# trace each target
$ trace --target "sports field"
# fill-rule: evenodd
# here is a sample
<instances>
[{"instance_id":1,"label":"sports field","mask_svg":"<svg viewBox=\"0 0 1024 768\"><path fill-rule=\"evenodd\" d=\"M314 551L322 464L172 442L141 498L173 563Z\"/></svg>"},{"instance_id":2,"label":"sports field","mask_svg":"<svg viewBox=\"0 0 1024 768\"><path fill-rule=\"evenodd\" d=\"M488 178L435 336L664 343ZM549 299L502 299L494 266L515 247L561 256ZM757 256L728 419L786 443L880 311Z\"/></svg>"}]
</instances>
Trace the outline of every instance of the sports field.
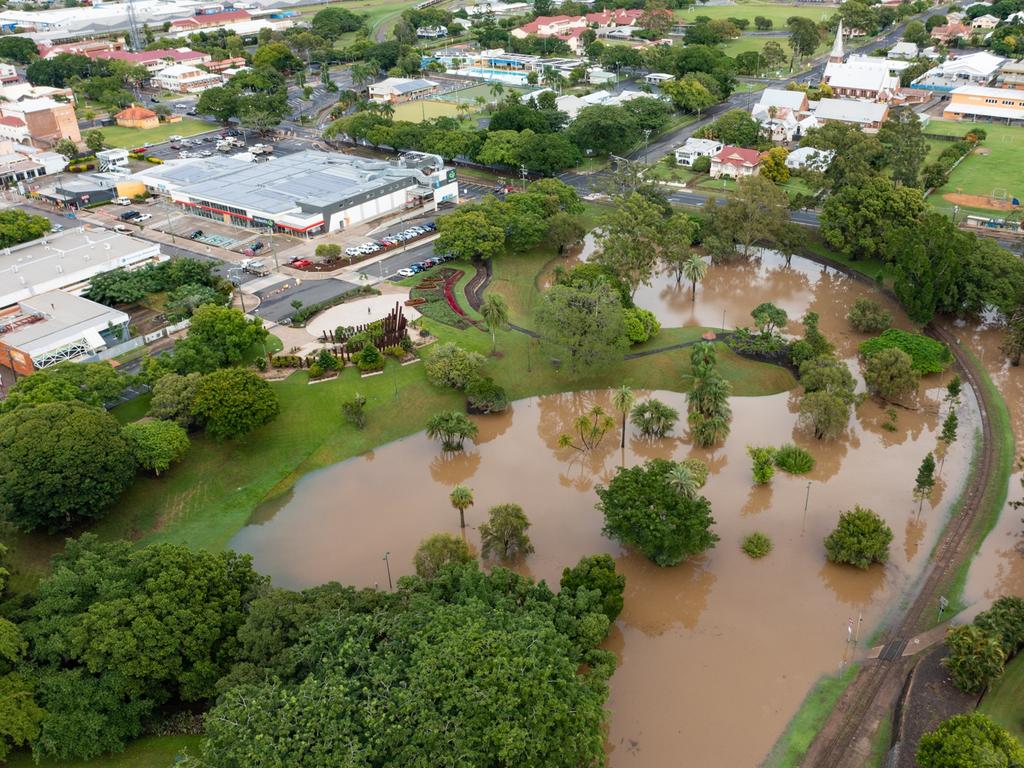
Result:
<instances>
[{"instance_id":1,"label":"sports field","mask_svg":"<svg viewBox=\"0 0 1024 768\"><path fill-rule=\"evenodd\" d=\"M395 107L393 119L398 120L419 123L424 119L428 119L445 116L458 117L457 105L445 101L417 100L400 104Z\"/></svg>"},{"instance_id":2,"label":"sports field","mask_svg":"<svg viewBox=\"0 0 1024 768\"><path fill-rule=\"evenodd\" d=\"M496 96L491 92L492 84L481 84L443 94L437 97L441 100L454 103L463 103L476 104L476 98L482 96L489 102L505 98L506 94L512 91L519 93L525 93L533 89L513 86L506 84L502 84L504 89L500 95Z\"/></svg>"},{"instance_id":3,"label":"sports field","mask_svg":"<svg viewBox=\"0 0 1024 768\"><path fill-rule=\"evenodd\" d=\"M951 175L948 184L938 191L935 197L958 192L971 195L1002 198L1008 201L1014 197L1024 198L1024 127L1007 126L999 124L936 120L932 120L925 129L926 133L961 136L972 128L983 129L987 135L980 149L961 162Z\"/></svg>"},{"instance_id":4,"label":"sports field","mask_svg":"<svg viewBox=\"0 0 1024 768\"><path fill-rule=\"evenodd\" d=\"M179 123L164 123L152 129L143 129L119 127L105 127L101 129L105 144L111 147L132 148L140 146L145 142L158 143L165 141L172 135L179 135L185 137L218 129L217 125L184 117Z\"/></svg>"},{"instance_id":5,"label":"sports field","mask_svg":"<svg viewBox=\"0 0 1024 768\"><path fill-rule=\"evenodd\" d=\"M746 3L740 2L734 5L710 6L697 5L675 12L676 17L691 20L699 16L705 16L713 19L736 18L746 18L750 20L749 30L754 29L754 18L760 15L773 21L773 29L783 29L787 19L792 16L800 16L809 18L815 21L822 21L835 13L838 6L828 5L792 5L780 3Z\"/></svg>"}]
</instances>

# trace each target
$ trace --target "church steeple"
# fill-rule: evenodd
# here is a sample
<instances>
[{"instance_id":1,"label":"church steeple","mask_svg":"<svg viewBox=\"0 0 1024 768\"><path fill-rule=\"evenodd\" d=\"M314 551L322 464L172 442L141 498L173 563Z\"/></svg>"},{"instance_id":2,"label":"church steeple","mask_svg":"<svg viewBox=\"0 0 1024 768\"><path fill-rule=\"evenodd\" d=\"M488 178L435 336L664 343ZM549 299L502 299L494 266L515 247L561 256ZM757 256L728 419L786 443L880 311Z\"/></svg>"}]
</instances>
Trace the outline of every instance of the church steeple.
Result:
<instances>
[{"instance_id":1,"label":"church steeple","mask_svg":"<svg viewBox=\"0 0 1024 768\"><path fill-rule=\"evenodd\" d=\"M842 20L840 20L837 31L836 36L828 61L831 63L842 63L844 59L843 28Z\"/></svg>"}]
</instances>

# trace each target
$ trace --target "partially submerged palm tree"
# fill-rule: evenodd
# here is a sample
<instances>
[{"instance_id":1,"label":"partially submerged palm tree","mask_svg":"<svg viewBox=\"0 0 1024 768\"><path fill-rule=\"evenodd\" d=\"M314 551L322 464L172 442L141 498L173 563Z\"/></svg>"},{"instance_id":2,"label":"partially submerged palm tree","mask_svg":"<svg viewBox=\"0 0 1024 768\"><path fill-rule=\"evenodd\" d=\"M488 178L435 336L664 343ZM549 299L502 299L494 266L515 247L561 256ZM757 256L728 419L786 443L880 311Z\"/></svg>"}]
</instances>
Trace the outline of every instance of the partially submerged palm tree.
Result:
<instances>
[{"instance_id":1,"label":"partially submerged palm tree","mask_svg":"<svg viewBox=\"0 0 1024 768\"><path fill-rule=\"evenodd\" d=\"M628 386L622 385L612 394L612 405L621 415L622 420L621 439L621 448L625 448L626 424L626 419L636 399L634 394Z\"/></svg>"},{"instance_id":2,"label":"partially submerged palm tree","mask_svg":"<svg viewBox=\"0 0 1024 768\"><path fill-rule=\"evenodd\" d=\"M459 484L454 487L450 494L450 502L458 511L460 515L460 528L464 529L466 526L464 513L467 508L473 505L474 501L472 490L465 485Z\"/></svg>"},{"instance_id":3,"label":"partially submerged palm tree","mask_svg":"<svg viewBox=\"0 0 1024 768\"><path fill-rule=\"evenodd\" d=\"M607 431L615 426L614 420L600 405L595 405L585 414L578 417L574 422L578 437L578 441L568 434L562 434L558 441L559 447L571 447L581 452L587 452L597 448Z\"/></svg>"},{"instance_id":4,"label":"partially submerged palm tree","mask_svg":"<svg viewBox=\"0 0 1024 768\"><path fill-rule=\"evenodd\" d=\"M682 463L678 463L672 467L667 476L668 482L675 490L679 495L687 499L694 499L700 486L697 478L689 465Z\"/></svg>"},{"instance_id":5,"label":"partially submerged palm tree","mask_svg":"<svg viewBox=\"0 0 1024 768\"><path fill-rule=\"evenodd\" d=\"M659 438L663 437L673 429L679 417L678 411L656 399L652 398L632 408L631 419L633 425L639 429L642 436Z\"/></svg>"},{"instance_id":6,"label":"partially submerged palm tree","mask_svg":"<svg viewBox=\"0 0 1024 768\"><path fill-rule=\"evenodd\" d=\"M464 414L456 411L449 411L433 415L428 421L426 432L429 439L440 439L443 451L458 451L463 449L464 439L469 438L475 438L478 432L477 425Z\"/></svg>"},{"instance_id":7,"label":"partially submerged palm tree","mask_svg":"<svg viewBox=\"0 0 1024 768\"><path fill-rule=\"evenodd\" d=\"M707 273L708 269L708 264L701 256L695 253L691 253L689 257L683 263L680 270L683 276L692 283L692 301L695 301L695 293L697 283L703 280Z\"/></svg>"}]
</instances>

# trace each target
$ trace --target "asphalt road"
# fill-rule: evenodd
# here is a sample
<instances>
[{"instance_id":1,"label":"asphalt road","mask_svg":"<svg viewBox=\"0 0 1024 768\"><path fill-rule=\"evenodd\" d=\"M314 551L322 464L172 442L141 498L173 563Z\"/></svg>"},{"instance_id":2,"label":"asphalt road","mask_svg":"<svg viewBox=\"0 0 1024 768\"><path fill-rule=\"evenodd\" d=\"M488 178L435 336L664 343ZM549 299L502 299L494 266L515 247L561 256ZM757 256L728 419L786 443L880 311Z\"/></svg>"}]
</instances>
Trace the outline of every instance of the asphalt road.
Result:
<instances>
[{"instance_id":1,"label":"asphalt road","mask_svg":"<svg viewBox=\"0 0 1024 768\"><path fill-rule=\"evenodd\" d=\"M261 300L261 304L251 313L267 320L279 323L291 317L297 309L291 303L297 300L306 305L310 305L329 300L358 287L356 284L337 279L307 280L296 286L294 277L286 281L289 287L281 291L284 282L255 293Z\"/></svg>"},{"instance_id":2,"label":"asphalt road","mask_svg":"<svg viewBox=\"0 0 1024 768\"><path fill-rule=\"evenodd\" d=\"M398 252L358 270L359 274L363 274L371 278L390 278L395 276L398 270L405 268L413 263L430 258L434 255L434 243L430 242L419 246L411 247L407 250Z\"/></svg>"}]
</instances>

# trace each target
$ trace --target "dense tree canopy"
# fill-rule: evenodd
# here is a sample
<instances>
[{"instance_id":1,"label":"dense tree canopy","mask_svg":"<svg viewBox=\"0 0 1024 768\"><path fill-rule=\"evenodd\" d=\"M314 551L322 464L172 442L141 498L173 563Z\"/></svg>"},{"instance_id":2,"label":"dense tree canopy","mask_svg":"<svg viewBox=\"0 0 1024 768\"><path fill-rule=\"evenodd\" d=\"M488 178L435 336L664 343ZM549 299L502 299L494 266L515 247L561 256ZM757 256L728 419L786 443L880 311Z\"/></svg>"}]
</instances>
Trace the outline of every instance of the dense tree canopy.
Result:
<instances>
[{"instance_id":1,"label":"dense tree canopy","mask_svg":"<svg viewBox=\"0 0 1024 768\"><path fill-rule=\"evenodd\" d=\"M89 405L99 406L116 401L118 397L131 382L130 377L120 374L107 362L87 363L64 362L48 368L38 370L31 376L20 378L10 390L7 398L0 403L0 412L9 411L21 405L51 402L80 401Z\"/></svg>"},{"instance_id":2,"label":"dense tree canopy","mask_svg":"<svg viewBox=\"0 0 1024 768\"><path fill-rule=\"evenodd\" d=\"M115 419L100 408L72 401L23 405L0 417L0 510L5 518L21 530L29 531L43 529L51 532L66 529L81 521L100 517L131 483L135 469L134 459Z\"/></svg>"},{"instance_id":3,"label":"dense tree canopy","mask_svg":"<svg viewBox=\"0 0 1024 768\"><path fill-rule=\"evenodd\" d=\"M603 280L592 283L579 285L555 284L541 295L535 314L536 323L541 334L541 342L550 355L559 359L573 373L592 371L612 361L620 359L628 345L625 333L622 306L617 291Z\"/></svg>"},{"instance_id":4,"label":"dense tree canopy","mask_svg":"<svg viewBox=\"0 0 1024 768\"><path fill-rule=\"evenodd\" d=\"M719 537L710 529L714 522L708 500L701 496L689 497L678 492L671 482L671 473L676 463L656 458L641 466L620 468L607 487L598 486L596 491L600 500L598 507L605 516L604 534L635 547L659 566L675 565L714 546Z\"/></svg>"},{"instance_id":5,"label":"dense tree canopy","mask_svg":"<svg viewBox=\"0 0 1024 768\"><path fill-rule=\"evenodd\" d=\"M277 416L280 407L277 396L269 384L252 371L240 368L225 368L204 376L197 389L191 407L194 418L210 436L219 439L241 437L253 429L267 423Z\"/></svg>"},{"instance_id":6,"label":"dense tree canopy","mask_svg":"<svg viewBox=\"0 0 1024 768\"><path fill-rule=\"evenodd\" d=\"M51 230L50 220L44 216L29 214L17 208L8 208L0 211L0 248L5 248L22 243L38 239Z\"/></svg>"},{"instance_id":7,"label":"dense tree canopy","mask_svg":"<svg viewBox=\"0 0 1024 768\"><path fill-rule=\"evenodd\" d=\"M921 737L916 755L916 764L922 768L955 768L971 766L1003 766L1007 768L1024 764L1024 748L1017 739L987 716L978 712L958 715L944 722L934 731L925 734Z\"/></svg>"}]
</instances>

